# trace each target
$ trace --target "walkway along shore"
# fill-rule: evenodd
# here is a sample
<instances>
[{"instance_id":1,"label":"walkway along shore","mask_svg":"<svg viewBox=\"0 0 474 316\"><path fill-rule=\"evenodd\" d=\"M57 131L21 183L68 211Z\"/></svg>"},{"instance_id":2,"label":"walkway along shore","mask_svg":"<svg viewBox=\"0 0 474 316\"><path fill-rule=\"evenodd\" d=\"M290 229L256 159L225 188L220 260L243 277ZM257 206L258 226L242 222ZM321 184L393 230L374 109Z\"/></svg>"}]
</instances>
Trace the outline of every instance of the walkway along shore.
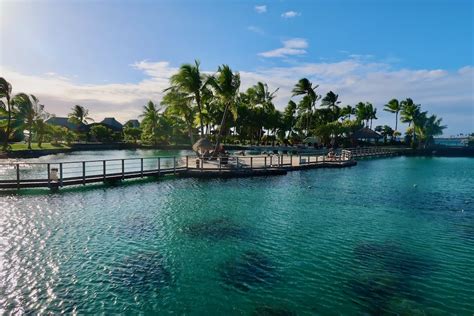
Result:
<instances>
[{"instance_id":1,"label":"walkway along shore","mask_svg":"<svg viewBox=\"0 0 474 316\"><path fill-rule=\"evenodd\" d=\"M387 156L400 155L397 151L374 147L375 148L361 148L349 150L343 150L332 156L317 154L249 156L237 156L223 157L212 160L203 160L194 156L174 157L154 157L122 159L40 163L34 162L0 163L0 189L45 188L56 189L66 186L105 182L111 183L129 179L148 177L157 177L172 175L183 177L206 178L224 178L279 175L283 175L290 171L320 168L342 168L357 165L356 159L367 157Z\"/></svg>"}]
</instances>

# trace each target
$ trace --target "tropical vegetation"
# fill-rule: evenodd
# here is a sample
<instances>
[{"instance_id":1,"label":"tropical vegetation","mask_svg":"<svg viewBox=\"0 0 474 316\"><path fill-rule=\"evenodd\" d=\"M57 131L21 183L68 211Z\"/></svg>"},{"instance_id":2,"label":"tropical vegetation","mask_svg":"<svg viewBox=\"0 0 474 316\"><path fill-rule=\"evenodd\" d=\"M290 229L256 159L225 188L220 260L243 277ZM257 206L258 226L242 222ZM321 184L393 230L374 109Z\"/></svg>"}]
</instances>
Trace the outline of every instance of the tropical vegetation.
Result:
<instances>
[{"instance_id":1,"label":"tropical vegetation","mask_svg":"<svg viewBox=\"0 0 474 316\"><path fill-rule=\"evenodd\" d=\"M149 145L194 143L198 138L205 137L215 142L217 148L221 142L239 144L298 144L310 140L324 146L353 145L355 132L363 128L373 128L373 121L377 119L377 108L370 102L362 101L352 105L344 104L338 95L333 90L321 95L319 86L306 78L298 80L291 92L291 97L284 109L280 110L274 105L279 89L270 89L265 82L258 82L245 90L241 89L240 73L234 71L227 65L221 65L214 74L201 73L199 61L189 64L183 64L170 79L170 87L164 90L160 105L151 101L144 105L139 126L125 125L122 132L118 133L99 123L88 124L93 121L87 108L76 104L68 115L68 121L79 127L74 130L48 124L48 118L55 116L46 113L45 108L35 96L22 93L12 95L12 85L5 79L0 77L0 135L3 151L8 150L9 144L19 139L25 139L29 149L34 141L40 147L43 142L68 143L80 140L105 142L118 141ZM404 141L414 147L432 145L435 136L441 135L445 127L440 118L425 111L409 97L403 100L392 98L383 106L383 110L394 114L394 126L379 125L374 128L382 137L384 143L400 143L399 122L407 124ZM87 131L80 130L79 126L89 126Z\"/></svg>"}]
</instances>

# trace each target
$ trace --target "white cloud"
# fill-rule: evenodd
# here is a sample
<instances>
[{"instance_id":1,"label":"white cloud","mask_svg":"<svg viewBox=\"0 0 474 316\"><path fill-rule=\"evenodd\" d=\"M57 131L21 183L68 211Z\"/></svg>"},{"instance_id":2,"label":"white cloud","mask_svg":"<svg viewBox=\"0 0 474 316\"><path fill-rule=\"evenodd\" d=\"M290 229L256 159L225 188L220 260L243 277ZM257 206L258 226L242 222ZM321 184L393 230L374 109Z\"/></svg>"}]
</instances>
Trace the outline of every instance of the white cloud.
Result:
<instances>
[{"instance_id":1,"label":"white cloud","mask_svg":"<svg viewBox=\"0 0 474 316\"><path fill-rule=\"evenodd\" d=\"M296 17L301 15L301 13L300 12L292 11L289 11L282 13L281 16L282 17L287 19Z\"/></svg>"},{"instance_id":2,"label":"white cloud","mask_svg":"<svg viewBox=\"0 0 474 316\"><path fill-rule=\"evenodd\" d=\"M294 38L288 40L282 41L283 47L268 51L260 53L257 55L268 58L283 57L299 55L303 55L307 53L305 49L309 46L306 40L302 38Z\"/></svg>"},{"instance_id":3,"label":"white cloud","mask_svg":"<svg viewBox=\"0 0 474 316\"><path fill-rule=\"evenodd\" d=\"M258 27L254 26L248 26L247 29L248 30L255 33L260 35L264 35L265 34L264 30Z\"/></svg>"},{"instance_id":4,"label":"white cloud","mask_svg":"<svg viewBox=\"0 0 474 316\"><path fill-rule=\"evenodd\" d=\"M455 71L449 71L441 69L394 69L388 64L354 58L330 63L308 63L285 67L262 68L252 71L241 71L242 91L259 81L267 82L271 89L280 88L274 103L282 110L290 98L293 86L301 77L306 77L319 86L318 93L323 94L331 90L339 94L342 104L355 104L360 101L371 101L378 109L378 119L375 124L393 124L394 116L382 110L384 104L392 98L404 99L410 96L417 103L421 103L424 110L437 114L443 118L443 122L448 125L447 134L474 131L474 96L472 90L474 74L474 67L468 66ZM132 67L144 73L145 78L139 82L98 84L78 84L72 79L63 77L57 74L33 75L25 74L0 66L0 72L13 86L13 93L24 92L35 94L50 112L62 116L67 114L73 105L82 104L89 108L91 114L97 121L106 116L113 116L122 121L137 117L141 114L143 105L149 100L159 103L162 97L162 91L169 86L169 77L178 69L167 62L140 61L132 64ZM293 41L293 47L300 49L305 47L305 41Z\"/></svg>"},{"instance_id":5,"label":"white cloud","mask_svg":"<svg viewBox=\"0 0 474 316\"><path fill-rule=\"evenodd\" d=\"M262 13L266 13L267 11L267 6L265 5L258 5L254 7L255 11L260 14Z\"/></svg>"}]
</instances>

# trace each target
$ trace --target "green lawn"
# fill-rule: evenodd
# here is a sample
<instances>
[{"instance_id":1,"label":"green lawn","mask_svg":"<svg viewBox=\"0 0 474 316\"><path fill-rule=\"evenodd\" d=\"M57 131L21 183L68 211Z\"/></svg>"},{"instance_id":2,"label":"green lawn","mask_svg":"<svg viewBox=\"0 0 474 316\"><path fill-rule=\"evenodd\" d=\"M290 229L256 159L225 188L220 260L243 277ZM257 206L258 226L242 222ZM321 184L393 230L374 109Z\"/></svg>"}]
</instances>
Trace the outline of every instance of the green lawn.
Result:
<instances>
[{"instance_id":1,"label":"green lawn","mask_svg":"<svg viewBox=\"0 0 474 316\"><path fill-rule=\"evenodd\" d=\"M37 143L33 143L31 144L32 150L40 150L59 149L66 149L71 148L66 145L62 144L60 144L54 145L50 143L42 143L42 147L40 148L39 148ZM18 143L14 143L10 144L11 146L11 150L14 151L24 150L28 150L28 146L25 142L22 142Z\"/></svg>"}]
</instances>

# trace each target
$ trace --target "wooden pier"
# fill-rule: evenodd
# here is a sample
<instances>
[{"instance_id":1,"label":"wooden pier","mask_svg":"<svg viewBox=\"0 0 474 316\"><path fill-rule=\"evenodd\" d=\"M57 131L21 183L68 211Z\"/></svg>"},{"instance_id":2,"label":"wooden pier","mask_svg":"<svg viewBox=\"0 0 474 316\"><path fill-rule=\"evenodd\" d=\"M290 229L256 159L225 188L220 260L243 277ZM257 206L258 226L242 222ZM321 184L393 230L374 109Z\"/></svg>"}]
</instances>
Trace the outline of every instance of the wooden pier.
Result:
<instances>
[{"instance_id":1,"label":"wooden pier","mask_svg":"<svg viewBox=\"0 0 474 316\"><path fill-rule=\"evenodd\" d=\"M153 157L101 160L53 162L20 162L0 163L0 189L45 188L57 189L65 186L82 185L93 183L107 183L147 177L160 177L170 175L184 177L207 178L222 178L279 175L283 175L290 171L320 168L340 168L354 166L358 158L398 155L396 151L378 148L355 148L341 150L329 156L326 151L308 154L290 155L272 154L274 155L220 157L213 160L203 160L194 156L174 157Z\"/></svg>"}]
</instances>

